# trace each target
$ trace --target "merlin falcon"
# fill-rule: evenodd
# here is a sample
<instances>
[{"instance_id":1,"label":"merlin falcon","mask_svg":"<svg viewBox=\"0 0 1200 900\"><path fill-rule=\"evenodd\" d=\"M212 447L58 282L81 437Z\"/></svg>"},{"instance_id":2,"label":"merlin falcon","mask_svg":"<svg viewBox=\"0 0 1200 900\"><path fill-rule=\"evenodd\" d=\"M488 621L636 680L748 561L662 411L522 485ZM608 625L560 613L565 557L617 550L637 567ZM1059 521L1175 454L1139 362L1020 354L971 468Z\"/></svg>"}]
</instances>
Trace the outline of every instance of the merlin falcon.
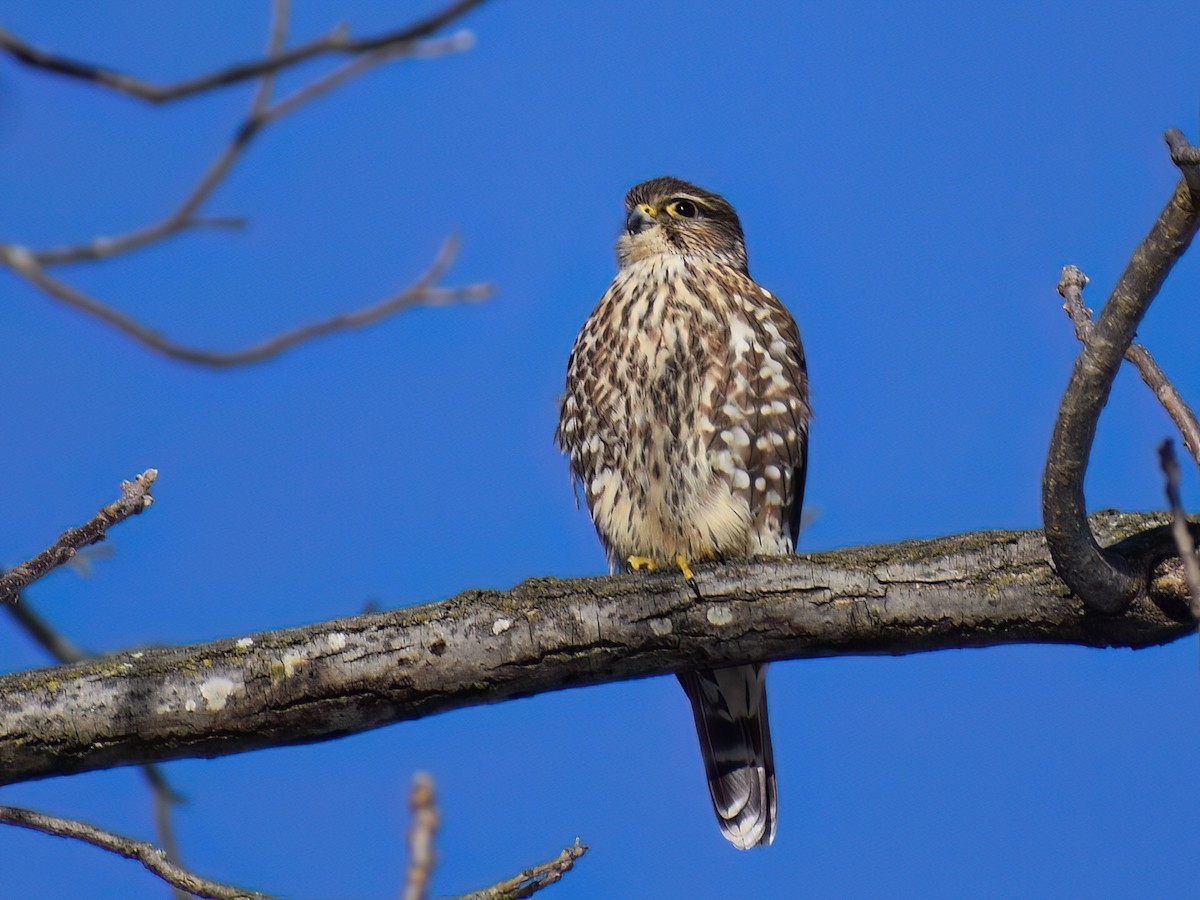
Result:
<instances>
[{"instance_id":1,"label":"merlin falcon","mask_svg":"<svg viewBox=\"0 0 1200 900\"><path fill-rule=\"evenodd\" d=\"M796 323L778 299L751 278L740 219L725 198L678 179L664 176L634 186L626 196L626 223L616 247L619 272L580 331L572 350L556 436L607 553L611 570L675 568L694 586L691 564L702 561L791 554L796 543L805 482L810 411L804 355ZM711 797L723 835L740 849L771 844L776 831L777 799L765 690L766 664L749 664L678 675L692 706Z\"/></svg>"}]
</instances>

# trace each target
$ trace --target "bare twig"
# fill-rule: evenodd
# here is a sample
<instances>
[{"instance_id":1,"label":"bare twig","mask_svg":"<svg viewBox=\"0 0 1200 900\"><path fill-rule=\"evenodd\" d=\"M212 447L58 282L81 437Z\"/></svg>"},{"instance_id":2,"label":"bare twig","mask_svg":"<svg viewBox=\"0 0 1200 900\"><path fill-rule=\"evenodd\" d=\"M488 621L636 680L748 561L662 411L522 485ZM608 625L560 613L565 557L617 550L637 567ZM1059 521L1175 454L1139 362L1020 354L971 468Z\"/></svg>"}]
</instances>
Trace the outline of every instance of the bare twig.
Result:
<instances>
[{"instance_id":1,"label":"bare twig","mask_svg":"<svg viewBox=\"0 0 1200 900\"><path fill-rule=\"evenodd\" d=\"M381 64L399 58L425 57L468 49L472 43L468 33L433 42L390 46L357 58L274 103L270 103L273 73L269 73L254 94L248 115L235 131L234 136L179 205L160 221L118 236L97 238L81 244L38 250L14 246L7 247L11 261L0 254L0 261L29 278L28 272L13 262L28 257L40 267L45 268L109 258L136 250L194 227L235 227L243 224L242 220L228 217L200 217L197 212L222 182L261 130L316 98ZM287 7L277 9L271 40L277 40L286 24Z\"/></svg>"},{"instance_id":2,"label":"bare twig","mask_svg":"<svg viewBox=\"0 0 1200 900\"><path fill-rule=\"evenodd\" d=\"M277 72L322 55L331 54L356 55L410 44L433 34L482 4L483 0L458 0L426 18L398 29L368 38L352 39L343 26L336 27L323 37L256 61L237 64L215 72L169 85L159 85L99 66L70 59L37 48L0 28L0 49L27 65L87 82L154 103L163 103Z\"/></svg>"},{"instance_id":3,"label":"bare twig","mask_svg":"<svg viewBox=\"0 0 1200 900\"><path fill-rule=\"evenodd\" d=\"M290 15L290 0L272 0L272 17L266 52L266 60L278 60L285 47ZM267 107L276 82L277 68L264 73L258 83L251 105L251 116L259 114Z\"/></svg>"},{"instance_id":4,"label":"bare twig","mask_svg":"<svg viewBox=\"0 0 1200 900\"><path fill-rule=\"evenodd\" d=\"M413 45L389 46L362 56L330 72L326 75L295 91L264 110L262 116L262 125L276 121L301 106L375 67L397 58L431 58L470 49L474 42L474 37L470 32L464 31L440 40L432 40Z\"/></svg>"},{"instance_id":5,"label":"bare twig","mask_svg":"<svg viewBox=\"0 0 1200 900\"><path fill-rule=\"evenodd\" d=\"M54 544L34 557L0 576L0 603L11 603L18 593L53 569L71 559L80 548L103 540L109 528L131 516L141 513L153 503L151 488L158 474L156 469L147 469L132 482L126 481L121 483L122 497L99 510L94 517L82 526L66 530Z\"/></svg>"},{"instance_id":6,"label":"bare twig","mask_svg":"<svg viewBox=\"0 0 1200 900\"><path fill-rule=\"evenodd\" d=\"M573 845L564 849L558 856L551 860L525 870L513 877L490 887L461 896L456 900L521 900L559 881L590 848L577 838Z\"/></svg>"},{"instance_id":7,"label":"bare twig","mask_svg":"<svg viewBox=\"0 0 1200 900\"><path fill-rule=\"evenodd\" d=\"M401 900L426 900L436 859L434 843L439 821L439 814L436 805L432 779L425 772L415 775L410 796L410 807L412 818L409 834L409 862Z\"/></svg>"},{"instance_id":8,"label":"bare twig","mask_svg":"<svg viewBox=\"0 0 1200 900\"><path fill-rule=\"evenodd\" d=\"M258 344L236 351L220 351L199 349L171 341L129 316L47 274L29 257L15 257L10 247L6 257L4 248L0 246L0 262L6 262L50 296L106 322L145 346L169 358L218 368L244 365L268 360L295 346L325 335L369 325L416 305L444 305L457 302L483 300L491 295L492 286L480 284L448 289L435 286L454 259L457 249L457 239L452 237L444 242L430 268L412 284L396 294L374 305L349 313L340 314L284 332Z\"/></svg>"},{"instance_id":9,"label":"bare twig","mask_svg":"<svg viewBox=\"0 0 1200 900\"><path fill-rule=\"evenodd\" d=\"M1200 421L1145 347L1134 342L1125 352L1125 359L1133 364L1179 429L1185 445L1200 467ZM1074 324L1076 338L1083 344L1087 344L1094 329L1092 310L1083 303L1082 292L1090 279L1077 267L1068 265L1064 268L1057 290L1064 299L1063 307Z\"/></svg>"},{"instance_id":10,"label":"bare twig","mask_svg":"<svg viewBox=\"0 0 1200 900\"><path fill-rule=\"evenodd\" d=\"M55 836L79 840L129 859L137 860L148 870L169 884L191 895L216 900L272 900L270 895L244 889L203 878L180 867L169 860L163 850L149 843L117 834L78 820L68 819L18 807L0 806L0 824L8 824Z\"/></svg>"},{"instance_id":11,"label":"bare twig","mask_svg":"<svg viewBox=\"0 0 1200 900\"><path fill-rule=\"evenodd\" d=\"M1172 441L1167 439L1159 447L1160 461L1166 480L1165 489L1172 517L1172 532L1183 566L1184 577L1189 591L1192 616L1200 621L1200 563L1181 499L1179 484L1180 472Z\"/></svg>"},{"instance_id":12,"label":"bare twig","mask_svg":"<svg viewBox=\"0 0 1200 900\"><path fill-rule=\"evenodd\" d=\"M1194 203L1186 180L1181 180L1154 226L1139 245L1105 305L1088 340L1077 357L1061 401L1044 472L1042 504L1045 533L1058 575L1093 611L1116 614L1146 592L1147 573L1133 570L1128 560L1113 551L1101 548L1088 526L1083 486L1100 413L1108 398L1115 377L1139 323L1177 260L1186 250L1200 225L1200 206Z\"/></svg>"}]
</instances>

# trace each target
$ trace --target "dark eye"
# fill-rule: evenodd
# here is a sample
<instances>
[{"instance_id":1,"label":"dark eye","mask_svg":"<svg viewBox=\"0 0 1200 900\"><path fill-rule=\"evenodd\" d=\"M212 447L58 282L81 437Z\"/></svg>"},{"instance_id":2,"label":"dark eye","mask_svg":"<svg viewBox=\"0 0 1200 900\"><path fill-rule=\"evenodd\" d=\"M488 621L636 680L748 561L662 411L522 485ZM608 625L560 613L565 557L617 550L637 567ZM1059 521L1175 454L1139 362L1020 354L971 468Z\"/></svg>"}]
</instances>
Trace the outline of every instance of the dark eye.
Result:
<instances>
[{"instance_id":1,"label":"dark eye","mask_svg":"<svg viewBox=\"0 0 1200 900\"><path fill-rule=\"evenodd\" d=\"M698 211L696 206L692 201L685 199L680 199L672 202L669 208L669 212L675 216L685 218L691 218L696 216Z\"/></svg>"}]
</instances>

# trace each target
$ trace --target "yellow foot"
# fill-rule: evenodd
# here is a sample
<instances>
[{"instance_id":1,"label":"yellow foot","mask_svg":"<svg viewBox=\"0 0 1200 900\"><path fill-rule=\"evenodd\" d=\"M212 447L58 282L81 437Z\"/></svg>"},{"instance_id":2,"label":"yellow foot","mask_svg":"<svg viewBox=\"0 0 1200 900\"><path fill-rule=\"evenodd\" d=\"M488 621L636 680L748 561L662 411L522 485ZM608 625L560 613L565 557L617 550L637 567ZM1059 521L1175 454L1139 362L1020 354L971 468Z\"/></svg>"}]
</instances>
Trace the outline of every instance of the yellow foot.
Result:
<instances>
[{"instance_id":1,"label":"yellow foot","mask_svg":"<svg viewBox=\"0 0 1200 900\"><path fill-rule=\"evenodd\" d=\"M636 571L644 569L648 571L653 571L657 569L657 565L651 557L635 556L628 557L627 561L632 570Z\"/></svg>"},{"instance_id":2,"label":"yellow foot","mask_svg":"<svg viewBox=\"0 0 1200 900\"><path fill-rule=\"evenodd\" d=\"M698 599L701 599L701 594L691 569L686 558L681 554L677 554L675 558L675 563L684 577L686 582Z\"/></svg>"}]
</instances>

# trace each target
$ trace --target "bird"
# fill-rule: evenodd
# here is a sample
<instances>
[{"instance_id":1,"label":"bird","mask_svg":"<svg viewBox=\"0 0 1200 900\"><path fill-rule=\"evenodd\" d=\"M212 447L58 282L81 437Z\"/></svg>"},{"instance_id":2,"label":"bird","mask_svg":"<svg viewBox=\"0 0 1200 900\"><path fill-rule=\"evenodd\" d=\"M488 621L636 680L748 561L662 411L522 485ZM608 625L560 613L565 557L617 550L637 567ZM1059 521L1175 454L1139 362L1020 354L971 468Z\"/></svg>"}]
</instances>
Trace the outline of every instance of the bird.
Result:
<instances>
[{"instance_id":1,"label":"bird","mask_svg":"<svg viewBox=\"0 0 1200 900\"><path fill-rule=\"evenodd\" d=\"M582 327L571 350L555 439L566 456L578 495L583 496L613 573L635 569L677 569L695 589L694 563L791 554L796 546L806 477L810 406L805 356L796 322L779 299L750 276L743 229L734 207L721 196L675 177L659 177L635 185L625 197L625 225L616 243L617 274ZM777 832L776 782L766 700L766 663L756 663L677 674L693 710L710 795L722 834L739 850L771 844Z\"/></svg>"}]
</instances>

